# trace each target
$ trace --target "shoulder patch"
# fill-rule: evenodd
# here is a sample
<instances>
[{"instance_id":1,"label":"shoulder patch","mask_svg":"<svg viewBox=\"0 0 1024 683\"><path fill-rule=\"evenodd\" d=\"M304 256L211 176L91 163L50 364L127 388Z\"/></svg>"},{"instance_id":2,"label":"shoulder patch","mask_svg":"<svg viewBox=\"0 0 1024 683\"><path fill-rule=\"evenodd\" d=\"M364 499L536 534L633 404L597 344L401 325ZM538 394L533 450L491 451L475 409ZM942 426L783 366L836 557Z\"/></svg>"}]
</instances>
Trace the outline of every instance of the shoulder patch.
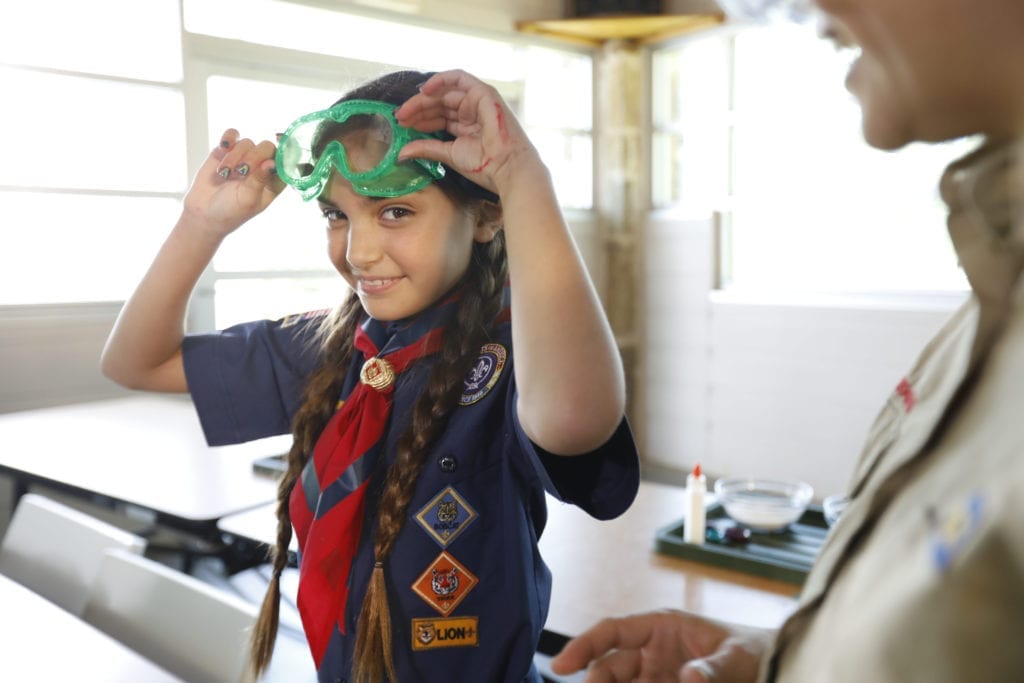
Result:
<instances>
[{"instance_id":1,"label":"shoulder patch","mask_svg":"<svg viewBox=\"0 0 1024 683\"><path fill-rule=\"evenodd\" d=\"M498 381L504 367L507 355L505 347L496 343L487 343L481 349L480 355L464 382L464 390L458 404L466 406L476 403L486 396Z\"/></svg>"}]
</instances>

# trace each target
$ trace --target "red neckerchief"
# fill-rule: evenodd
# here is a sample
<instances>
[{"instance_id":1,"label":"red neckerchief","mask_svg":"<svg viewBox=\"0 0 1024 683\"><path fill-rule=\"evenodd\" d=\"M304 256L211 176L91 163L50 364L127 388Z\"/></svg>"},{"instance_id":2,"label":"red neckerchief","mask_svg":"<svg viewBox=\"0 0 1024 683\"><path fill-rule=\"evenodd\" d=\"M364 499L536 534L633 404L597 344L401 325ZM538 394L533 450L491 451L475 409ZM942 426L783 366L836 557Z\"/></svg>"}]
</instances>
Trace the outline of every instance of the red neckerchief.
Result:
<instances>
[{"instance_id":1,"label":"red neckerchief","mask_svg":"<svg viewBox=\"0 0 1024 683\"><path fill-rule=\"evenodd\" d=\"M369 318L356 332L355 347L364 354L359 382L325 427L316 444L311 458L290 496L289 509L298 540L301 560L297 604L309 644L318 670L335 626L345 634L344 617L349 588L349 573L361 536L367 487L382 446L392 402L395 377L417 359L437 352L440 348L444 324L456 298L452 297L410 323L385 324Z\"/></svg>"}]
</instances>

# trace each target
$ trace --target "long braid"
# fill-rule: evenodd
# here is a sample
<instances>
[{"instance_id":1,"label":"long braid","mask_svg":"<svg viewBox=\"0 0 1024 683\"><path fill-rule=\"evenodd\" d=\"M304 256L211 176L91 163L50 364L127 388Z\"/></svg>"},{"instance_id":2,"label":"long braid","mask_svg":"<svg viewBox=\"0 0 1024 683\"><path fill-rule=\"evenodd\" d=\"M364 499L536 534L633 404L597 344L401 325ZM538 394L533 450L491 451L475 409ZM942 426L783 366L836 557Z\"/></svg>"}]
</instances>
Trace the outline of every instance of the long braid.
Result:
<instances>
[{"instance_id":1,"label":"long braid","mask_svg":"<svg viewBox=\"0 0 1024 683\"><path fill-rule=\"evenodd\" d=\"M354 350L353 339L362 309L354 293L324 324L324 361L311 377L305 391L304 400L293 421L293 442L287 457L287 469L279 482L276 511L278 520L276 544L271 550L272 575L250 638L250 666L257 679L265 671L272 657L279 621L280 579L288 561L288 551L292 536L292 527L289 510L290 495L312 453L317 438L337 408L337 401Z\"/></svg>"},{"instance_id":2,"label":"long braid","mask_svg":"<svg viewBox=\"0 0 1024 683\"><path fill-rule=\"evenodd\" d=\"M390 613L383 573L383 563L390 554L400 531L417 481L433 444L444 430L449 416L461 395L464 378L471 368L490 332L491 323L500 311L507 270L503 235L500 231L492 242L474 245L474 261L464 278L461 298L454 326L445 330L440 356L434 364L426 389L416 402L410 424L397 442L395 462L389 468L379 504L379 518L374 541L374 567L358 620L354 660L353 680L357 683L377 683L386 680L397 682L392 653L392 635Z\"/></svg>"}]
</instances>

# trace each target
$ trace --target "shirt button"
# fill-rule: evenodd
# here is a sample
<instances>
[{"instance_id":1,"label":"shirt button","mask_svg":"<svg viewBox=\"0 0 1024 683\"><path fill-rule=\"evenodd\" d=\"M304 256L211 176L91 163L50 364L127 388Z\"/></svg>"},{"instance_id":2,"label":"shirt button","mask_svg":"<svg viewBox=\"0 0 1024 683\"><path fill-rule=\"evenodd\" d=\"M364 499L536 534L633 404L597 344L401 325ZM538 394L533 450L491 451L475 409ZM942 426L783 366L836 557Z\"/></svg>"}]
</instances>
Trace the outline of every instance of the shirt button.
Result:
<instances>
[{"instance_id":1,"label":"shirt button","mask_svg":"<svg viewBox=\"0 0 1024 683\"><path fill-rule=\"evenodd\" d=\"M446 455L439 458L438 463L441 470L446 473L453 473L457 468L457 462L455 458L449 455Z\"/></svg>"}]
</instances>

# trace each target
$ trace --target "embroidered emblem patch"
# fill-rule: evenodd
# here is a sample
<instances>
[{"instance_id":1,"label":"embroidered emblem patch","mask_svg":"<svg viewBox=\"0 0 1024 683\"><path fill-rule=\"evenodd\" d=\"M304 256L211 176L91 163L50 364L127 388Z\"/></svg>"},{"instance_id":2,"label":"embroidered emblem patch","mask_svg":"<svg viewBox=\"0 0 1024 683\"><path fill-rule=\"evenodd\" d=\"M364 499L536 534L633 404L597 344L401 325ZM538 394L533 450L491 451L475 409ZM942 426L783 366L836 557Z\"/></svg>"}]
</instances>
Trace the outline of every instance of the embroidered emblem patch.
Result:
<instances>
[{"instance_id":1,"label":"embroidered emblem patch","mask_svg":"<svg viewBox=\"0 0 1024 683\"><path fill-rule=\"evenodd\" d=\"M478 617L450 617L448 618L424 618L412 620L412 647L414 651L421 651L447 647L478 646Z\"/></svg>"},{"instance_id":2,"label":"embroidered emblem patch","mask_svg":"<svg viewBox=\"0 0 1024 683\"><path fill-rule=\"evenodd\" d=\"M976 492L966 500L960 502L945 513L941 518L935 508L929 508L926 512L932 549L933 560L940 571L946 571L956 557L966 546L981 525L984 509L984 497Z\"/></svg>"},{"instance_id":3,"label":"embroidered emblem patch","mask_svg":"<svg viewBox=\"0 0 1024 683\"><path fill-rule=\"evenodd\" d=\"M415 519L440 546L444 548L467 528L479 515L457 492L453 487L449 486L444 489L415 515Z\"/></svg>"},{"instance_id":4,"label":"embroidered emblem patch","mask_svg":"<svg viewBox=\"0 0 1024 683\"><path fill-rule=\"evenodd\" d=\"M487 343L481 349L481 353L469 374L464 381L464 391L459 401L460 405L466 406L478 402L492 389L499 379L506 360L506 350L502 345L494 343Z\"/></svg>"},{"instance_id":5,"label":"embroidered emblem patch","mask_svg":"<svg viewBox=\"0 0 1024 683\"><path fill-rule=\"evenodd\" d=\"M478 579L448 553L443 551L411 587L416 593L442 615L448 616L452 611L478 583Z\"/></svg>"}]
</instances>

